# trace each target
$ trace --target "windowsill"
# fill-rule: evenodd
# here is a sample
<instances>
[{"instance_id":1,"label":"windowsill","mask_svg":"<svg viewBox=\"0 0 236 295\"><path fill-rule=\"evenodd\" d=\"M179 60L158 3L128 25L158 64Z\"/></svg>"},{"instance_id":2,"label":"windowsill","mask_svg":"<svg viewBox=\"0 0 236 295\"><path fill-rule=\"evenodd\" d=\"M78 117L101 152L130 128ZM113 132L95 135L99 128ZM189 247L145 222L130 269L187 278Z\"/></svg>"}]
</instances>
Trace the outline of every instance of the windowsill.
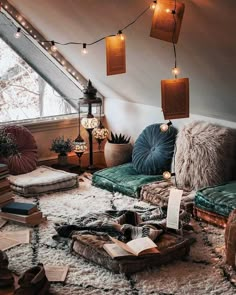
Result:
<instances>
[{"instance_id":1,"label":"windowsill","mask_svg":"<svg viewBox=\"0 0 236 295\"><path fill-rule=\"evenodd\" d=\"M2 127L10 125L17 125L24 126L30 130L32 132L41 132L45 131L52 130L77 127L78 125L78 114L73 114L69 115L65 115L61 116L49 117L42 118L29 120L15 121L3 123L0 123L0 127ZM81 118L86 117L87 113L83 113L82 115L81 113ZM98 117L96 113L95 115L93 116ZM102 114L102 117L104 117L104 114Z\"/></svg>"}]
</instances>

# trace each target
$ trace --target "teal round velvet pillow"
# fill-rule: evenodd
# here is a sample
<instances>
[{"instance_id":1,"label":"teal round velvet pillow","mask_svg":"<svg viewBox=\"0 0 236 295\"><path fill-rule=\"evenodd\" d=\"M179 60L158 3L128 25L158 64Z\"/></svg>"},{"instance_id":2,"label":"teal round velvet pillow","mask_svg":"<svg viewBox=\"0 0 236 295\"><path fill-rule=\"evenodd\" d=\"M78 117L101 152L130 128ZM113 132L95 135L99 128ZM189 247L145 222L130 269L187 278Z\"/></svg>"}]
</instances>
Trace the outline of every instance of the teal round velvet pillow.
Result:
<instances>
[{"instance_id":1,"label":"teal round velvet pillow","mask_svg":"<svg viewBox=\"0 0 236 295\"><path fill-rule=\"evenodd\" d=\"M173 155L177 131L174 127L170 126L166 132L162 132L160 129L160 124L154 124L145 128L136 141L134 145L132 156L132 160L134 168L141 174L154 175L159 175L166 171L170 171L172 159Z\"/></svg>"}]
</instances>

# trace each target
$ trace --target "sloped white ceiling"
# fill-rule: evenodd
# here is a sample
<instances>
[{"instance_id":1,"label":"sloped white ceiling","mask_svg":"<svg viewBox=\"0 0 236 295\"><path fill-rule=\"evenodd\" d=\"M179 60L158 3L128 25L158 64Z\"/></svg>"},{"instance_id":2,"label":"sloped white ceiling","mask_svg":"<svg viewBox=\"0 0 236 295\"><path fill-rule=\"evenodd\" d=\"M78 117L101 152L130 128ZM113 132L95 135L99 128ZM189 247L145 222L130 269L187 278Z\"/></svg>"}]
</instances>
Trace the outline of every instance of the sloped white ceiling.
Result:
<instances>
[{"instance_id":1,"label":"sloped white ceiling","mask_svg":"<svg viewBox=\"0 0 236 295\"><path fill-rule=\"evenodd\" d=\"M236 0L183 0L186 6L181 33L177 47L178 64L181 69L181 77L190 77L190 113L216 117L236 122L236 40L235 36L236 20L235 16ZM149 37L152 15L151 9L134 25L125 31L127 38L126 44L127 62L127 73L113 76L106 76L105 43L101 42L93 46L88 47L89 53L86 57L80 54L81 46L76 45L64 46L58 46L60 51L86 78L91 80L102 94L109 99L115 98L159 107L161 103L160 94L160 79L172 78L171 71L174 62L172 44ZM75 41L89 43L101 37L114 33L134 19L151 1L143 0L35 0L11 0L10 2L49 40L53 39L62 42Z\"/></svg>"}]
</instances>

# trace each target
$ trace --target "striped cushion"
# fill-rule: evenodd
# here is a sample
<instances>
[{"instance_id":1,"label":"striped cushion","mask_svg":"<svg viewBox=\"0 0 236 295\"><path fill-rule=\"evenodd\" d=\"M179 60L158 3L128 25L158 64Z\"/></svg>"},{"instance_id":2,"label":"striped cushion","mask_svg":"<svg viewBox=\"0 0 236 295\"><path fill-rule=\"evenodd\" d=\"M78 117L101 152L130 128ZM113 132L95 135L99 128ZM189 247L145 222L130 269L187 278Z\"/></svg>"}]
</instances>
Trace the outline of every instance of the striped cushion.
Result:
<instances>
[{"instance_id":1,"label":"striped cushion","mask_svg":"<svg viewBox=\"0 0 236 295\"><path fill-rule=\"evenodd\" d=\"M15 176L11 175L9 178L11 187L14 192L20 195L27 197L38 195L45 193L56 191L64 190L76 187L78 186L78 175L59 170L56 170L50 167L44 166L40 166L35 170L29 173L21 175Z\"/></svg>"}]
</instances>

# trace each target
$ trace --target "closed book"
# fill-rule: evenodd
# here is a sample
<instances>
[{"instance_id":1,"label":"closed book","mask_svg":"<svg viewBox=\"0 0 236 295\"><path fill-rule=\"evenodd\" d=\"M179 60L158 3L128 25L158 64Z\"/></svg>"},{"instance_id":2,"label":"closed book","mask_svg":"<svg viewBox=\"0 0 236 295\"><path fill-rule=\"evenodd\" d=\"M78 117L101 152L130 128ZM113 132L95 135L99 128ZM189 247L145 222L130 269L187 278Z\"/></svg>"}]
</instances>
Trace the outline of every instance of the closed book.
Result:
<instances>
[{"instance_id":1,"label":"closed book","mask_svg":"<svg viewBox=\"0 0 236 295\"><path fill-rule=\"evenodd\" d=\"M8 192L11 192L11 189L9 185L8 187L2 188L0 188L0 196Z\"/></svg>"},{"instance_id":2,"label":"closed book","mask_svg":"<svg viewBox=\"0 0 236 295\"><path fill-rule=\"evenodd\" d=\"M1 208L2 212L13 213L13 214L24 215L29 215L37 211L38 211L37 205L32 203L27 203L15 202L10 204L9 204Z\"/></svg>"},{"instance_id":3,"label":"closed book","mask_svg":"<svg viewBox=\"0 0 236 295\"><path fill-rule=\"evenodd\" d=\"M14 198L11 198L5 201L0 203L0 208L1 208L9 204L14 202Z\"/></svg>"},{"instance_id":4,"label":"closed book","mask_svg":"<svg viewBox=\"0 0 236 295\"><path fill-rule=\"evenodd\" d=\"M0 182L0 188L10 187L10 183L8 179L6 177L4 180L3 178Z\"/></svg>"},{"instance_id":5,"label":"closed book","mask_svg":"<svg viewBox=\"0 0 236 295\"><path fill-rule=\"evenodd\" d=\"M0 203L2 203L12 198L13 197L13 193L11 192L5 192L7 193L0 194Z\"/></svg>"},{"instance_id":6,"label":"closed book","mask_svg":"<svg viewBox=\"0 0 236 295\"><path fill-rule=\"evenodd\" d=\"M0 164L0 172L7 171L8 171L8 168L6 164Z\"/></svg>"},{"instance_id":7,"label":"closed book","mask_svg":"<svg viewBox=\"0 0 236 295\"><path fill-rule=\"evenodd\" d=\"M34 213L33 213L29 215L21 215L9 213L4 212L0 212L0 216L1 218L14 221L31 225L36 225L42 222L44 219L41 211L39 211Z\"/></svg>"},{"instance_id":8,"label":"closed book","mask_svg":"<svg viewBox=\"0 0 236 295\"><path fill-rule=\"evenodd\" d=\"M0 181L2 181L2 180L7 178L9 176L9 172L7 171L0 173Z\"/></svg>"}]
</instances>

